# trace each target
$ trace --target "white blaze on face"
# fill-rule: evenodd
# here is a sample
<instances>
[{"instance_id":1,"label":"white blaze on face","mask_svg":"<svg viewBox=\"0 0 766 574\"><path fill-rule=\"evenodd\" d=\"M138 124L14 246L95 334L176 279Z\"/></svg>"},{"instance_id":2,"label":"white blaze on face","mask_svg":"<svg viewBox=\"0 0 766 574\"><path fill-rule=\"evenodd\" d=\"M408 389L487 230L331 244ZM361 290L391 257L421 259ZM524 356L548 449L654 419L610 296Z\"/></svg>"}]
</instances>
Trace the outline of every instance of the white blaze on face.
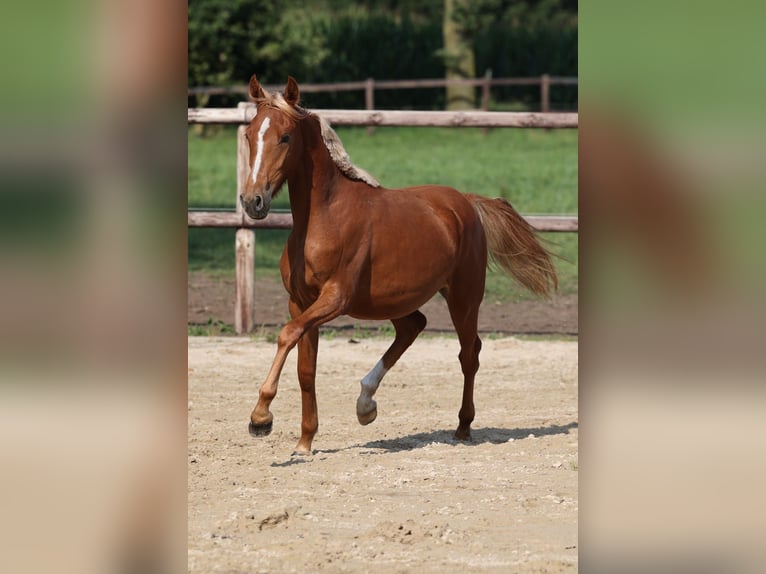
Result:
<instances>
[{"instance_id":1,"label":"white blaze on face","mask_svg":"<svg viewBox=\"0 0 766 574\"><path fill-rule=\"evenodd\" d=\"M270 124L270 118L266 117L263 121L260 127L257 135L256 154L252 175L252 180L255 185L262 160L264 135L268 129Z\"/></svg>"},{"instance_id":2,"label":"white blaze on face","mask_svg":"<svg viewBox=\"0 0 766 574\"><path fill-rule=\"evenodd\" d=\"M384 366L381 358L375 366L361 381L361 392L357 402L357 414L361 415L372 411L376 405L372 398L376 391L380 383L388 370Z\"/></svg>"}]
</instances>

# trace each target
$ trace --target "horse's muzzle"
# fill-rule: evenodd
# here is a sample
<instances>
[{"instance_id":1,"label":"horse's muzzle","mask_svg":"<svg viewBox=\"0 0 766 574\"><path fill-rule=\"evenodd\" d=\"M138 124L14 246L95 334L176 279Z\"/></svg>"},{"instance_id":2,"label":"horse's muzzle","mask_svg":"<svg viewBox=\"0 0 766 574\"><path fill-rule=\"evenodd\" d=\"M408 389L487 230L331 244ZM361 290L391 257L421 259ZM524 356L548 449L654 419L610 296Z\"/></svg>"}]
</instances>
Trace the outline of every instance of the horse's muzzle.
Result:
<instances>
[{"instance_id":1,"label":"horse's muzzle","mask_svg":"<svg viewBox=\"0 0 766 574\"><path fill-rule=\"evenodd\" d=\"M249 199L245 199L244 195L240 195L240 202L247 215L254 219L262 219L266 217L269 211L271 196L264 194L258 193Z\"/></svg>"}]
</instances>

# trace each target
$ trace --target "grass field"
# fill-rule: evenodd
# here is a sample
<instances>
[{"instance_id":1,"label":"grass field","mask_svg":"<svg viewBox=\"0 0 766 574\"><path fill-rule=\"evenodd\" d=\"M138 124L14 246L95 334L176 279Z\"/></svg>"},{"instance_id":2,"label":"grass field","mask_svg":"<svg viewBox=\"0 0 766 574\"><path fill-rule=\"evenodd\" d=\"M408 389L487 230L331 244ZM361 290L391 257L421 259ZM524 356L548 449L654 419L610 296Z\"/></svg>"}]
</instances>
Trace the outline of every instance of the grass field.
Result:
<instances>
[{"instance_id":1,"label":"grass field","mask_svg":"<svg viewBox=\"0 0 766 574\"><path fill-rule=\"evenodd\" d=\"M494 129L485 133L479 129L429 128L379 128L369 137L365 128L339 128L337 131L353 161L374 175L387 187L400 187L430 183L449 185L463 191L507 199L523 214L577 214L577 130ZM188 144L189 208L234 208L236 189L236 134L234 128L222 128L203 137L190 130ZM234 229L189 229L189 269L229 274L234 268ZM542 234L550 249L564 259L557 261L561 294L577 292L577 233L561 234ZM277 264L289 231L259 230L256 236L256 268L259 276L278 275ZM491 271L487 279L487 298L494 300L515 300L530 297L502 273ZM286 188L272 204L272 209L290 209Z\"/></svg>"}]
</instances>

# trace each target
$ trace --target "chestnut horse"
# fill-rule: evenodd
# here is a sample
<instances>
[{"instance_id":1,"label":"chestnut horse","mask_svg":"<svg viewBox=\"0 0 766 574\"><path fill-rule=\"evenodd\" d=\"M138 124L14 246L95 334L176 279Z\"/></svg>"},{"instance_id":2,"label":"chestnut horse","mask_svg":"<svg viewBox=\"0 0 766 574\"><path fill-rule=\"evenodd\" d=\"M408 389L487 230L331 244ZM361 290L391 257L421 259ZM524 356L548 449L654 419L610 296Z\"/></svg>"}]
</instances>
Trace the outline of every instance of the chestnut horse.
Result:
<instances>
[{"instance_id":1,"label":"chestnut horse","mask_svg":"<svg viewBox=\"0 0 766 574\"><path fill-rule=\"evenodd\" d=\"M470 426L474 418L473 389L481 345L477 332L478 311L483 298L488 254L506 271L535 294L548 295L558 284L549 253L540 245L531 226L504 200L465 195L449 187L430 185L400 189L384 189L372 176L352 164L335 132L323 119L299 106L299 86L290 76L283 94L268 94L253 75L249 85L250 99L256 103L256 115L245 131L250 150L250 174L240 200L246 213L257 220L267 216L272 199L287 181L294 225L279 263L284 285L289 294L290 320L279 334L276 354L251 415L249 430L256 437L271 433L273 418L270 408L287 355L294 346L298 345L298 373L302 402L301 435L294 454L309 454L318 426L315 380L319 327L342 314L361 319L392 320L396 334L393 343L361 383L361 392L356 404L358 421L365 426L377 417L377 405L373 397L383 377L426 326L426 318L418 309L438 291L445 297L461 348L459 359L465 380L456 439L470 440Z\"/></svg>"}]
</instances>

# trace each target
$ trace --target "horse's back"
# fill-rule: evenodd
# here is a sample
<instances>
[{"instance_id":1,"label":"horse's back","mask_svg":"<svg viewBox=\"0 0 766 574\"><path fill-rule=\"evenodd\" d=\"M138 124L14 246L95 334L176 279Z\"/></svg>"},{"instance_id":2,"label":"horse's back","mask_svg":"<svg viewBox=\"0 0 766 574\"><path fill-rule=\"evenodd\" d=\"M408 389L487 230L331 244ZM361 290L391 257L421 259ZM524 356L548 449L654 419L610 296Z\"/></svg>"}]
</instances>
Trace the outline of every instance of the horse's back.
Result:
<instances>
[{"instance_id":1,"label":"horse's back","mask_svg":"<svg viewBox=\"0 0 766 574\"><path fill-rule=\"evenodd\" d=\"M381 198L386 198L379 203L386 205L375 206L378 216L383 219L389 219L395 216L399 221L414 224L423 232L426 228L444 226L451 228L452 234L460 234L465 227L475 226L478 222L478 216L465 194L451 187L438 185L422 185L403 188L378 190Z\"/></svg>"},{"instance_id":2,"label":"horse's back","mask_svg":"<svg viewBox=\"0 0 766 574\"><path fill-rule=\"evenodd\" d=\"M422 201L433 206L447 208L462 212L469 213L473 211L467 196L456 189L448 186L438 185L422 185L389 190L395 193L403 194L417 201Z\"/></svg>"},{"instance_id":3,"label":"horse's back","mask_svg":"<svg viewBox=\"0 0 766 574\"><path fill-rule=\"evenodd\" d=\"M479 225L477 214L464 194L453 188L444 186L428 185L394 189L372 189L364 204L364 208L356 213L370 225L376 237L394 238L398 244L422 246L427 241L446 252L457 248L464 230Z\"/></svg>"},{"instance_id":4,"label":"horse's back","mask_svg":"<svg viewBox=\"0 0 766 574\"><path fill-rule=\"evenodd\" d=\"M425 185L394 190L412 198L411 202L418 202L427 207L427 212L443 224L449 226L455 239L460 245L478 243L480 248L484 250L484 234L479 215L466 195L452 187L437 185Z\"/></svg>"}]
</instances>

